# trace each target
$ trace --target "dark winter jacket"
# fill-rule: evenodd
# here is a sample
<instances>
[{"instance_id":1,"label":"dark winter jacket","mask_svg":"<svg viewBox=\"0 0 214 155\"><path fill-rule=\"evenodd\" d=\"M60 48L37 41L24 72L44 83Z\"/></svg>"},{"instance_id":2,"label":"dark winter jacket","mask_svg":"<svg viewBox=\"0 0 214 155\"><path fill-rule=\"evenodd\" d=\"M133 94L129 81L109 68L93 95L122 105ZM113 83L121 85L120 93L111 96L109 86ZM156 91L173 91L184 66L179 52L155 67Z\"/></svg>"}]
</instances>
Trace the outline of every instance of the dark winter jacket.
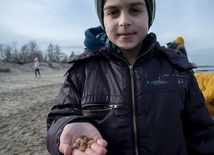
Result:
<instances>
[{"instance_id":1,"label":"dark winter jacket","mask_svg":"<svg viewBox=\"0 0 214 155\"><path fill-rule=\"evenodd\" d=\"M187 60L183 54L179 54L159 45L154 34L149 34L144 41L141 52L134 65L132 67L123 56L115 51L110 44L105 45L98 41L90 32L97 33L102 30L98 28L86 32L86 40L85 45L90 49L86 49L82 55L73 57L69 61L72 65L67 74L66 79L59 93L56 104L54 105L47 118L48 131L46 144L50 153L54 155L58 155L59 138L64 126L69 123L74 122L90 122L96 126L105 140L109 143L107 149L109 155L197 155L214 154L214 123L206 108L203 96L191 71L193 67ZM100 49L93 49L96 40L100 45ZM87 41L87 32L91 35ZM90 45L90 39L95 40Z\"/></svg>"}]
</instances>

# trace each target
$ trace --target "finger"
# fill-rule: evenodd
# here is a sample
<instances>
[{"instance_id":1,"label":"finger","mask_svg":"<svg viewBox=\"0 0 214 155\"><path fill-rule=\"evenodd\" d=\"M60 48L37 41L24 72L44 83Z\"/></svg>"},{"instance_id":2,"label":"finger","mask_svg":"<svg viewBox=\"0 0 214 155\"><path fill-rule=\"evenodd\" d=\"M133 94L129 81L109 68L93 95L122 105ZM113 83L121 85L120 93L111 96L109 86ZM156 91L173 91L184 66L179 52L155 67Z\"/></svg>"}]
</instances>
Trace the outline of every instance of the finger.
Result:
<instances>
[{"instance_id":1,"label":"finger","mask_svg":"<svg viewBox=\"0 0 214 155\"><path fill-rule=\"evenodd\" d=\"M71 145L69 145L66 143L62 144L60 144L59 149L59 151L65 155L72 155L72 150L70 146Z\"/></svg>"},{"instance_id":2,"label":"finger","mask_svg":"<svg viewBox=\"0 0 214 155\"><path fill-rule=\"evenodd\" d=\"M74 149L72 153L72 155L86 155L91 154L89 155L94 155L94 151L89 151L87 154L86 151L84 152L77 150L79 149ZM90 148L90 150L91 150L91 149Z\"/></svg>"},{"instance_id":3,"label":"finger","mask_svg":"<svg viewBox=\"0 0 214 155\"><path fill-rule=\"evenodd\" d=\"M95 151L90 148L86 148L85 153L84 151L85 155L98 155Z\"/></svg>"},{"instance_id":4,"label":"finger","mask_svg":"<svg viewBox=\"0 0 214 155\"><path fill-rule=\"evenodd\" d=\"M106 140L102 139L98 139L97 142L100 146L107 147L108 144Z\"/></svg>"},{"instance_id":5,"label":"finger","mask_svg":"<svg viewBox=\"0 0 214 155\"><path fill-rule=\"evenodd\" d=\"M101 155L105 155L107 152L106 148L102 146L97 143L93 143L91 146L91 149L95 151L97 154Z\"/></svg>"}]
</instances>

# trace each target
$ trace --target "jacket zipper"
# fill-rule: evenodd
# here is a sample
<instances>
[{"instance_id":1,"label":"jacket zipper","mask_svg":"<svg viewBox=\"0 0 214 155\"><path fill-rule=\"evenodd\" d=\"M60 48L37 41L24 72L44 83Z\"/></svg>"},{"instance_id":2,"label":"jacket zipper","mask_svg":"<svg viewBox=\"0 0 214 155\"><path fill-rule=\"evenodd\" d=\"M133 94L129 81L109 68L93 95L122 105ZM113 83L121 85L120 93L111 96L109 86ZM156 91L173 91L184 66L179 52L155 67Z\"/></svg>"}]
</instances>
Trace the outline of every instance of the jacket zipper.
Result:
<instances>
[{"instance_id":1,"label":"jacket zipper","mask_svg":"<svg viewBox=\"0 0 214 155\"><path fill-rule=\"evenodd\" d=\"M135 113L136 106L135 97L135 93L134 78L134 74L133 67L134 66L130 65L129 66L131 81L131 85L132 101L132 106L133 118L133 122L134 138L135 149L135 153L136 155L140 154L138 153L138 149L137 138L138 140L137 136L137 132L136 117L136 111Z\"/></svg>"},{"instance_id":2,"label":"jacket zipper","mask_svg":"<svg viewBox=\"0 0 214 155\"><path fill-rule=\"evenodd\" d=\"M133 110L132 108L133 114L133 122L134 138L135 154L138 155L139 155L138 148L137 132L136 117L135 108L136 110L136 105L135 90L134 79L134 75L133 66L128 63L127 62L126 60L114 54L112 54L119 58L123 60L128 64L130 73L131 81L131 85L132 101L132 106ZM151 47L144 53L138 57L137 58L136 60L148 53L154 46L154 42Z\"/></svg>"},{"instance_id":3,"label":"jacket zipper","mask_svg":"<svg viewBox=\"0 0 214 155\"><path fill-rule=\"evenodd\" d=\"M137 138L138 140L137 135L137 130L136 119L135 106L136 108L135 97L135 92L134 79L134 75L133 66L129 64L126 60L114 54L112 55L114 55L120 59L121 59L125 62L127 63L130 73L131 81L131 86L132 104L133 118L133 122L134 138L135 154L135 155L139 155L138 149L138 145L137 140L138 142ZM148 52L147 50L146 54Z\"/></svg>"},{"instance_id":4,"label":"jacket zipper","mask_svg":"<svg viewBox=\"0 0 214 155\"><path fill-rule=\"evenodd\" d=\"M97 112L101 111L99 112L113 109L115 109L119 108L119 105L113 104L109 104L111 105L106 105L105 104L106 108L104 108L93 110L84 110L82 111L89 112ZM102 104L88 104L81 107L83 109L87 107L88 107L97 106L95 107L101 106L105 106Z\"/></svg>"},{"instance_id":5,"label":"jacket zipper","mask_svg":"<svg viewBox=\"0 0 214 155\"><path fill-rule=\"evenodd\" d=\"M138 130L137 132L136 117L136 111L135 113L136 106L136 102L135 91L134 78L134 74L133 67L134 66L130 65L129 66L131 81L131 86L132 100L133 120L133 124L134 136L135 150L135 154L138 155L139 155L138 148L138 144L137 140L138 142L137 134ZM148 50L144 53L138 57L137 56L136 60L145 55L153 48L154 44L155 43L153 43L149 50Z\"/></svg>"}]
</instances>

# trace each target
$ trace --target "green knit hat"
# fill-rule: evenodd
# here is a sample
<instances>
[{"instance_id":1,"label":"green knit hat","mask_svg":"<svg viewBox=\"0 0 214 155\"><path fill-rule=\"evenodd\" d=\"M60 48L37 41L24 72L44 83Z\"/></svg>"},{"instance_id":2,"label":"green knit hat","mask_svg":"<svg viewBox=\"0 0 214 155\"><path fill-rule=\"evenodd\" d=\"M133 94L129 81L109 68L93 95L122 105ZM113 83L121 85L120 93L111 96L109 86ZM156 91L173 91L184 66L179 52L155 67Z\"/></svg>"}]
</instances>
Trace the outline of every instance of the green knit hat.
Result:
<instances>
[{"instance_id":1,"label":"green knit hat","mask_svg":"<svg viewBox=\"0 0 214 155\"><path fill-rule=\"evenodd\" d=\"M149 18L149 28L152 25L155 17L155 13L156 5L155 0L145 0L147 7ZM100 22L102 27L104 28L103 17L103 4L104 0L94 0L95 6L96 11Z\"/></svg>"}]
</instances>

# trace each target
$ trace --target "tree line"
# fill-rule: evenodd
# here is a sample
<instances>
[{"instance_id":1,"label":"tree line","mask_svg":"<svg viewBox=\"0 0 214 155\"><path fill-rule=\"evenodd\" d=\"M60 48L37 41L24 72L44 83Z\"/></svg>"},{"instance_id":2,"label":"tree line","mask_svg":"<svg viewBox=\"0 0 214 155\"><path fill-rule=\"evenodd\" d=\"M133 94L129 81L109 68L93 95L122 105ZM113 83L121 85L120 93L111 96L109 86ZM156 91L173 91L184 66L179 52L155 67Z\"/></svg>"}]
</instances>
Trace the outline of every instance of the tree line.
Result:
<instances>
[{"instance_id":1,"label":"tree line","mask_svg":"<svg viewBox=\"0 0 214 155\"><path fill-rule=\"evenodd\" d=\"M50 43L45 51L40 50L39 46L38 45L35 41L30 41L30 42L24 45L19 49L14 45L6 45L0 44L0 60L4 61L5 62L10 62L22 64L31 62L37 57L40 61L47 62L66 62L68 57L65 53L61 52L61 49L59 45L58 44L54 45ZM75 55L72 51L70 56L74 56Z\"/></svg>"}]
</instances>

